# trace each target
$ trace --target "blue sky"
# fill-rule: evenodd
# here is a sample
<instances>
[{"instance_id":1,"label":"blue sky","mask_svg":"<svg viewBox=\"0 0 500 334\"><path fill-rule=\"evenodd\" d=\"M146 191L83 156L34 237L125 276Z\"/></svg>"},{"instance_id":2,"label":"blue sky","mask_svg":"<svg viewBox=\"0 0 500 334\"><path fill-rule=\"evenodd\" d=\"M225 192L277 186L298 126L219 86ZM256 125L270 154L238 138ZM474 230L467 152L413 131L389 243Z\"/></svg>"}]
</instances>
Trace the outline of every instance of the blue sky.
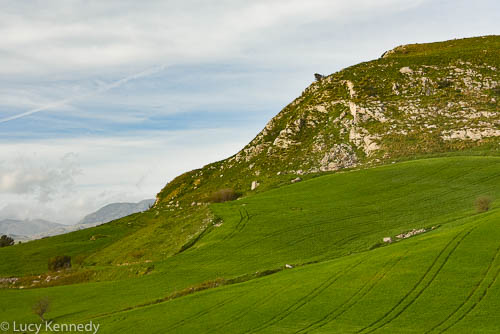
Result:
<instances>
[{"instance_id":1,"label":"blue sky","mask_svg":"<svg viewBox=\"0 0 500 334\"><path fill-rule=\"evenodd\" d=\"M22 2L2 1L0 16L0 127L0 218L43 218L64 223L75 222L88 212L113 201L134 201L152 197L171 179L182 172L234 154L258 133L267 121L302 92L313 80L313 72L328 74L357 63L377 58L385 51L401 44L442 40L500 33L500 4L496 1L359 0L343 1L324 0L186 1L64 1Z\"/></svg>"}]
</instances>

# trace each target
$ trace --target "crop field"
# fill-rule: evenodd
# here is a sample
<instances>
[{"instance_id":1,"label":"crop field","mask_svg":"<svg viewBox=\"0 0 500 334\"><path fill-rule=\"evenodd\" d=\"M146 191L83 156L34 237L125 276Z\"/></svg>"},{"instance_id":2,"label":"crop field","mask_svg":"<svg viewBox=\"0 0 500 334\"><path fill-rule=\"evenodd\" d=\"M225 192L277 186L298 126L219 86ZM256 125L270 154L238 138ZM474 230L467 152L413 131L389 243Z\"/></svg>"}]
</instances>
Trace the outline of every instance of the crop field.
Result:
<instances>
[{"instance_id":1,"label":"crop field","mask_svg":"<svg viewBox=\"0 0 500 334\"><path fill-rule=\"evenodd\" d=\"M500 157L477 156L424 159L322 176L221 204L213 204L207 209L185 209L210 211L214 221L191 236L187 243L177 245L171 256L154 256L166 248L160 239L171 240L167 234L151 233L162 224L174 224L164 231L183 230L172 219L156 220L153 213L140 214L92 229L0 250L0 277L43 272L48 257L61 251L73 256L86 255L79 270L92 272L93 277L87 282L43 288L0 289L0 314L2 318L20 321L37 321L30 307L38 298L47 296L51 301L51 310L46 317L60 323L93 321L102 325L99 333L136 333L139 324L143 332L156 333L463 333L474 331L497 333L500 329L498 276L500 272L500 213L498 206L500 195ZM146 251L151 260L124 267L104 260L122 252L125 246L119 244L144 230L151 236ZM474 202L482 195L492 199L491 209L479 213ZM111 235L94 244L88 239L95 234ZM396 235L419 229L420 234L404 239ZM150 269L145 274L130 275L131 270L141 271L145 265ZM16 270L15 256L23 259L23 268ZM192 219L203 219L202 211L191 213ZM394 243L381 242L390 236Z\"/></svg>"}]
</instances>

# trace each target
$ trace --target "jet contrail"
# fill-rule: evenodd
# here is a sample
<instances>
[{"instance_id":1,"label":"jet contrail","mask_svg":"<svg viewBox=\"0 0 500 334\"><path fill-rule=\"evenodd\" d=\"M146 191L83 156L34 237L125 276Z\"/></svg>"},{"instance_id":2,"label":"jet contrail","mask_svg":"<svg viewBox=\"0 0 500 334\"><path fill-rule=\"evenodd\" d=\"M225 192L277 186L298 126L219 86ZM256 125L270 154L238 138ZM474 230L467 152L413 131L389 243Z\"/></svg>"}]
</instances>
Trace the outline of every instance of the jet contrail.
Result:
<instances>
[{"instance_id":1,"label":"jet contrail","mask_svg":"<svg viewBox=\"0 0 500 334\"><path fill-rule=\"evenodd\" d=\"M32 109L28 111L18 114L4 118L0 119L0 123L4 123L10 121L21 118L43 111L50 109L59 107L67 104L71 102L76 100L93 96L103 93L112 89L120 86L128 82L136 79L154 74L163 70L166 68L166 65L162 65L157 67L151 68L146 70L126 77L119 80L106 85L93 92L64 99L59 101L56 101L40 107Z\"/></svg>"}]
</instances>

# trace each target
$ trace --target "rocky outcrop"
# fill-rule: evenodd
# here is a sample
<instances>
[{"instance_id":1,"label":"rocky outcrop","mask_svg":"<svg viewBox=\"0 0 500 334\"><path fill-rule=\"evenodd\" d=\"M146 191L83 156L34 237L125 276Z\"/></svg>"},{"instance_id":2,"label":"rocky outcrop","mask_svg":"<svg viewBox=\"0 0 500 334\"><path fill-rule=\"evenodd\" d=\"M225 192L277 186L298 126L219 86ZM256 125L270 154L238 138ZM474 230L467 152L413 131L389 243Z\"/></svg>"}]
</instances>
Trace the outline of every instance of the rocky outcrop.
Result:
<instances>
[{"instance_id":1,"label":"rocky outcrop","mask_svg":"<svg viewBox=\"0 0 500 334\"><path fill-rule=\"evenodd\" d=\"M356 166L358 160L356 155L354 151L350 145L342 143L343 144L336 144L328 151L324 155L320 162L319 169L321 171L335 171L340 169L353 167Z\"/></svg>"}]
</instances>

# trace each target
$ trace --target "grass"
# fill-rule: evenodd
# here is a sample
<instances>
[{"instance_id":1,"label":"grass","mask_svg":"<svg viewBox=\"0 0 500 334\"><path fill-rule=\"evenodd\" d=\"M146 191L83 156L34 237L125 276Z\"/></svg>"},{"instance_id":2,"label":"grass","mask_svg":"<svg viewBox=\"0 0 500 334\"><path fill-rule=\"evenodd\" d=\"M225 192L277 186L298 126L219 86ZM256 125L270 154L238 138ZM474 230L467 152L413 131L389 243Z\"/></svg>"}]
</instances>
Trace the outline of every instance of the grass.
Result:
<instances>
[{"instance_id":1,"label":"grass","mask_svg":"<svg viewBox=\"0 0 500 334\"><path fill-rule=\"evenodd\" d=\"M378 332L395 333L410 333L439 332L447 329L453 333L469 333L472 327L478 332L498 330L497 316L494 311L498 306L499 287L495 284L500 270L498 221L500 214L498 210L491 215L469 218L445 229L379 249L317 264L283 271L274 275L231 286L226 286L151 306L143 307L94 319L103 325L104 332L134 332L139 322L144 332L199 333L365 333Z\"/></svg>"},{"instance_id":2,"label":"grass","mask_svg":"<svg viewBox=\"0 0 500 334\"><path fill-rule=\"evenodd\" d=\"M452 324L452 332L463 331L471 324L485 330L498 329L493 321L497 304L492 297L497 295L496 275L500 267L496 256L500 231L496 223L500 217L495 200L488 212L476 214L474 203L478 196L500 197L500 157L477 156L438 158L404 162L386 166L323 176L236 200L209 206L215 217L204 229L191 235L196 240L182 252L172 252L171 257L159 254L165 247L166 233L156 235L152 232L163 225L167 232L186 225L188 221L155 218L155 211L132 217L136 223L115 222L96 228L0 250L2 276L11 276L17 267L6 255L16 254L25 259L19 273L46 263L44 256L52 256L59 244L69 256L87 252L88 256L81 270L93 270L91 282L38 289L0 289L0 314L6 319L21 321L37 321L30 310L34 302L42 297L49 297L53 306L46 317L59 322L84 322L92 319L102 324L102 333L136 332L139 324L143 332L208 333L298 333L365 332L421 332L436 326L436 332ZM122 243L140 236L142 229L150 241L138 263L125 266L106 264L113 256L120 257L132 242ZM417 228L427 228L440 227L410 239L379 247L383 237L392 236ZM191 219L206 219L208 208L192 207ZM98 234L111 236L94 240L103 244L91 249L90 236ZM175 248L179 251L184 243L179 240ZM146 257L152 259L151 263L140 262ZM291 264L294 269L285 269L285 264ZM154 266L148 272L144 266Z\"/></svg>"}]
</instances>

